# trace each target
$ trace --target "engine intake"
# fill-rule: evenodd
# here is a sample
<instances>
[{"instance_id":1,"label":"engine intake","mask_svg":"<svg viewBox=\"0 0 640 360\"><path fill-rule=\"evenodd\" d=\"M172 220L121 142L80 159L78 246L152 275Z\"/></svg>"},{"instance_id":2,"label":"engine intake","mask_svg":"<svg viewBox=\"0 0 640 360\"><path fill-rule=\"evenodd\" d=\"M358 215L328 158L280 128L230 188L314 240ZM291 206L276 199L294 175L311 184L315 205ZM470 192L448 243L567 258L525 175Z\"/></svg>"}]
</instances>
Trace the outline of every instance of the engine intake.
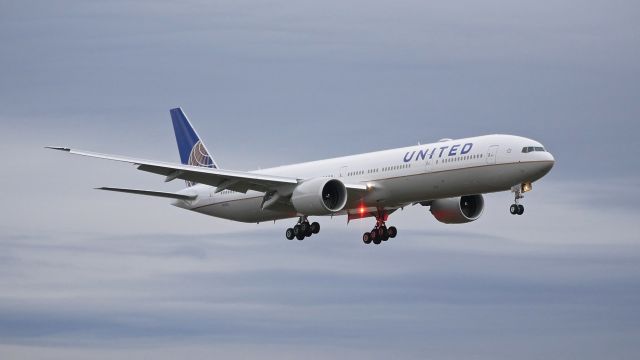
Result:
<instances>
[{"instance_id":1,"label":"engine intake","mask_svg":"<svg viewBox=\"0 0 640 360\"><path fill-rule=\"evenodd\" d=\"M482 214L484 207L484 201L482 195L468 195L466 196L458 197L434 200L431 204L430 211L437 220L443 223L452 224L466 223L477 220Z\"/></svg>"},{"instance_id":2,"label":"engine intake","mask_svg":"<svg viewBox=\"0 0 640 360\"><path fill-rule=\"evenodd\" d=\"M307 180L298 185L294 190L291 197L291 201L295 209L300 213L306 215L325 215L337 212L343 209L347 201L347 191L345 186L340 180L322 177L323 178L315 178Z\"/></svg>"}]
</instances>

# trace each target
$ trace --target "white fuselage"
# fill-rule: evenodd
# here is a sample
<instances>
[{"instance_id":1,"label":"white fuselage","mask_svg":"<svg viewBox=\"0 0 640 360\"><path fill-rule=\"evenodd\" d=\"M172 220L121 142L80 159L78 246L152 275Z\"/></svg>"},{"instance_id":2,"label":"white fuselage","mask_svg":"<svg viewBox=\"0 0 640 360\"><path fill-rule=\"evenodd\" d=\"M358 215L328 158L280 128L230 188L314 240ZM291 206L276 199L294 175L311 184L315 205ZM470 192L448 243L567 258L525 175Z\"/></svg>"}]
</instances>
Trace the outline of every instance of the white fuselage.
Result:
<instances>
[{"instance_id":1,"label":"white fuselage","mask_svg":"<svg viewBox=\"0 0 640 360\"><path fill-rule=\"evenodd\" d=\"M374 211L381 208L394 209L410 204L444 198L509 190L515 185L538 180L550 171L555 161L553 156L547 151L522 152L524 147L543 148L539 142L522 137L509 135L487 135L394 149L303 163L258 170L251 173L294 177L301 180L318 177L333 177L349 184L366 184L371 190L356 196L349 196L345 208L337 214L352 214L363 211ZM197 195L195 201L178 200L173 205L212 216L243 222L259 222L300 216L289 203L262 210L263 193L252 191L242 193L226 190L216 193L214 187L199 184L180 191L184 194Z\"/></svg>"}]
</instances>

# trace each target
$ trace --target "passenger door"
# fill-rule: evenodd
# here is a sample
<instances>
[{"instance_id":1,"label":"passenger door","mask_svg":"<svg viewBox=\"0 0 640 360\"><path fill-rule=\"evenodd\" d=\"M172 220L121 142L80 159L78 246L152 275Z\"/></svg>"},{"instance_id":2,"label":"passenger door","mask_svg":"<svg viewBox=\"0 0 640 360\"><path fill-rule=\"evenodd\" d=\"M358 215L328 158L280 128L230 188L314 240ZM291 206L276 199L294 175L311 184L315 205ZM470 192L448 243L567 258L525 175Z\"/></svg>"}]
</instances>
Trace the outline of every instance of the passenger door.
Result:
<instances>
[{"instance_id":1,"label":"passenger door","mask_svg":"<svg viewBox=\"0 0 640 360\"><path fill-rule=\"evenodd\" d=\"M491 145L493 146L489 146L488 151L487 149L486 160L487 164L495 164L497 159L497 154L499 146L497 145Z\"/></svg>"}]
</instances>

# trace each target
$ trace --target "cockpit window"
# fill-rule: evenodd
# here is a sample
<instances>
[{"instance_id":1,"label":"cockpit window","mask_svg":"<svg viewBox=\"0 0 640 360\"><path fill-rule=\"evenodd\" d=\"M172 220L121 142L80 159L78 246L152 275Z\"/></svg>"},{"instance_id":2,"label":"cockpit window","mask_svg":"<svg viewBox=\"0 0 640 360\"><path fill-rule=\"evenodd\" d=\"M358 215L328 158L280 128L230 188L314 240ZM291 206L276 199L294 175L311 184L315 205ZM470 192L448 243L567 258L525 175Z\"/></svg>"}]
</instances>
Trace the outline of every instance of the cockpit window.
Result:
<instances>
[{"instance_id":1,"label":"cockpit window","mask_svg":"<svg viewBox=\"0 0 640 360\"><path fill-rule=\"evenodd\" d=\"M530 146L528 147L523 147L522 149L522 153L537 152L543 152L546 150L542 147L536 147Z\"/></svg>"}]
</instances>

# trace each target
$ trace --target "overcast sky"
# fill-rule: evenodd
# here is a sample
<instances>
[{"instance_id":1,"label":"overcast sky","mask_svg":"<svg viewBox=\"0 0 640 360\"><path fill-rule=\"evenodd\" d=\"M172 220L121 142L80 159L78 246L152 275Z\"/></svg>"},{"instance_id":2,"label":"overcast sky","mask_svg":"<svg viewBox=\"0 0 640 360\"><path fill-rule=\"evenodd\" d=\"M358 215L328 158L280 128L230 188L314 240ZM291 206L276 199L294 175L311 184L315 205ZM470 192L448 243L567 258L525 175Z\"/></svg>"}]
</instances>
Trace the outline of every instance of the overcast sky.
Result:
<instances>
[{"instance_id":1,"label":"overcast sky","mask_svg":"<svg viewBox=\"0 0 640 360\"><path fill-rule=\"evenodd\" d=\"M0 221L0 359L175 358L290 358L541 359L635 359L640 351L640 223L640 168L638 164L640 100L640 6L637 1L194 1L0 1L0 150L2 202ZM473 135L500 133L523 135L540 141L557 157L556 167L525 196L526 215L513 218L508 212L511 194L487 194L484 216L467 225L441 225L419 205L394 214L388 223L399 227L399 237L379 246L363 246L360 235L374 224L370 221L346 223L345 218L321 219L322 233L302 242L284 240L284 231L294 220L258 225L229 222L173 208L164 200L97 192L92 187L109 185L176 191L182 185L122 164L73 157L41 148L46 145L62 145L169 161L179 161L168 110L181 105L222 167L245 170Z\"/></svg>"}]
</instances>

